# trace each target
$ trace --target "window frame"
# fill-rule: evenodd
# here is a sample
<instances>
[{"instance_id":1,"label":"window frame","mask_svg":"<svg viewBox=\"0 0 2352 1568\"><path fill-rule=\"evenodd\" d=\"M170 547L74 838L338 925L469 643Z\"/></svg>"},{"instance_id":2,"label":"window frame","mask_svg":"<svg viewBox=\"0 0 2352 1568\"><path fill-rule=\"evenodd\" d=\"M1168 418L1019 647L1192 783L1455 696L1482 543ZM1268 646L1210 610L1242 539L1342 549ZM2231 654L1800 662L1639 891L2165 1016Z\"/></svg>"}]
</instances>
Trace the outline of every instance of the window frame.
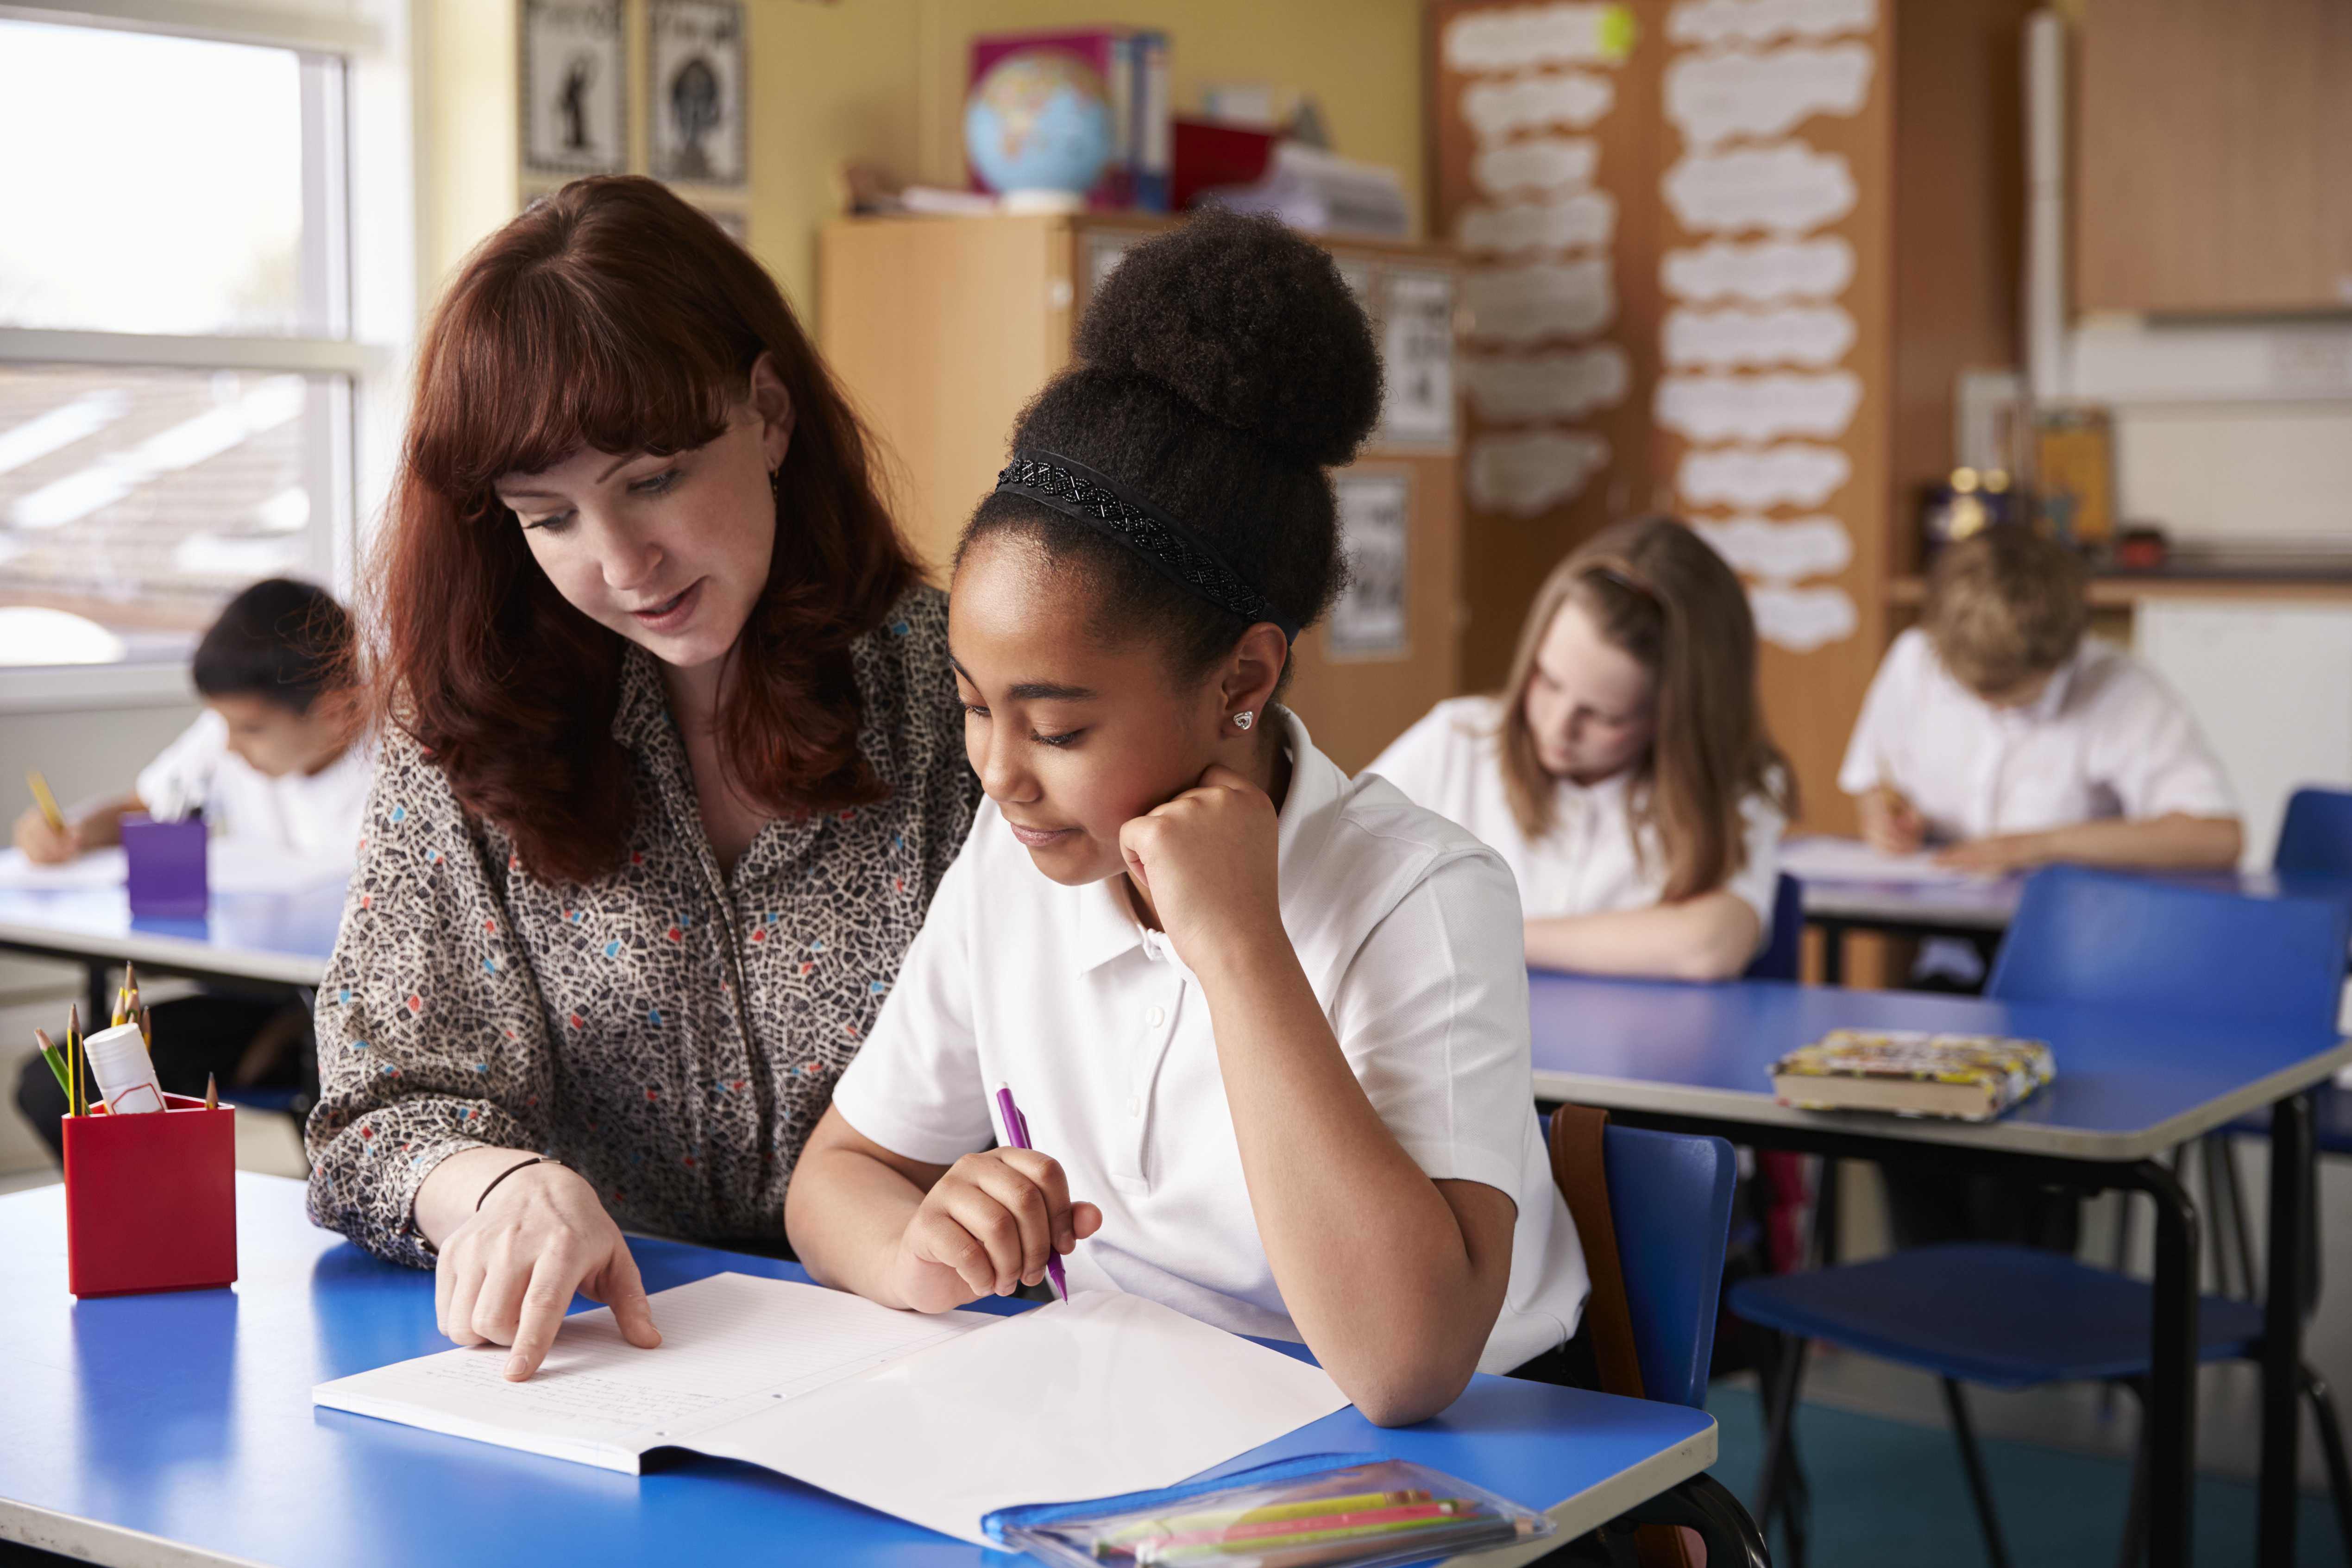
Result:
<instances>
[{"instance_id":1,"label":"window frame","mask_svg":"<svg viewBox=\"0 0 2352 1568\"><path fill-rule=\"evenodd\" d=\"M355 583L369 497L382 497L390 481L402 414L399 393L414 336L417 294L408 0L358 0L354 15L271 9L200 0L54 0L39 5L0 0L0 20L108 28L293 50L302 58L305 207L325 218L304 237L303 286L320 290L326 333L308 336L174 335L0 326L0 364L125 367L295 374L326 378L331 411L313 462L329 516L313 524L309 568L348 601ZM96 665L0 667L0 713L146 706L188 700L192 694L184 661L148 660ZM315 133L341 153L324 160L306 155Z\"/></svg>"}]
</instances>

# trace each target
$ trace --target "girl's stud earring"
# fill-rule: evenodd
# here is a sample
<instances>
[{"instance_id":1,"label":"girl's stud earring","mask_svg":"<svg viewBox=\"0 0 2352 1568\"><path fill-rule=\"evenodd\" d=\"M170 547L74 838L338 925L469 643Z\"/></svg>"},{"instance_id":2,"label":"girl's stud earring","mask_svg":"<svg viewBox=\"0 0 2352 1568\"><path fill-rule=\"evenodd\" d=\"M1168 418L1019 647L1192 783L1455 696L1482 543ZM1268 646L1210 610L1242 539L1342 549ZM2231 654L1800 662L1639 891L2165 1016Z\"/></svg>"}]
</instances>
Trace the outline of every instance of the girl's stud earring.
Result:
<instances>
[{"instance_id":1,"label":"girl's stud earring","mask_svg":"<svg viewBox=\"0 0 2352 1568\"><path fill-rule=\"evenodd\" d=\"M1252 728L1255 719L1254 710L1244 710L1234 715L1234 721L1237 729L1246 731Z\"/></svg>"}]
</instances>

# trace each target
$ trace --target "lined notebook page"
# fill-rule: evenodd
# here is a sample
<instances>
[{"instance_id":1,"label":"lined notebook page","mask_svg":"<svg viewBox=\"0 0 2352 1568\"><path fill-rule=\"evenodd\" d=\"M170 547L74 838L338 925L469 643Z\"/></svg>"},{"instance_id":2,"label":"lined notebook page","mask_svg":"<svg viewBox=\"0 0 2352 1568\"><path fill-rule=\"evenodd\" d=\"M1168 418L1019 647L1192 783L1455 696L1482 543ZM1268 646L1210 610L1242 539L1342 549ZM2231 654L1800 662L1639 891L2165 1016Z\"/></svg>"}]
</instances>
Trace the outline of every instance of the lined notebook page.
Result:
<instances>
[{"instance_id":1,"label":"lined notebook page","mask_svg":"<svg viewBox=\"0 0 2352 1568\"><path fill-rule=\"evenodd\" d=\"M458 1348L317 1385L314 1404L633 1473L644 1450L688 1442L694 1433L785 1402L999 1320L982 1313L954 1312L933 1317L893 1311L858 1297L802 1284L724 1273L653 1295L650 1303L665 1342L650 1352L626 1343L608 1308L570 1316L538 1373L521 1384L504 1381L505 1347Z\"/></svg>"}]
</instances>

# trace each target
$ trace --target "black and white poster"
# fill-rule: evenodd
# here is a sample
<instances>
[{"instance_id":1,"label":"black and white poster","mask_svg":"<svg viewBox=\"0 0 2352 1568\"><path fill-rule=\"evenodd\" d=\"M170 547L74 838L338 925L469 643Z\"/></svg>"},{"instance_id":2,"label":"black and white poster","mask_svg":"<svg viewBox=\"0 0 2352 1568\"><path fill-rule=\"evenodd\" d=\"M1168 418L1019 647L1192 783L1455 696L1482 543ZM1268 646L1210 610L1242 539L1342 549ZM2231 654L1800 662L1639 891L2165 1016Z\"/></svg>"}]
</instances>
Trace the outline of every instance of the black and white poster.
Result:
<instances>
[{"instance_id":1,"label":"black and white poster","mask_svg":"<svg viewBox=\"0 0 2352 1568\"><path fill-rule=\"evenodd\" d=\"M1399 658L1408 655L1407 619L1411 479L1402 471L1344 472L1333 477L1343 552L1350 573L1350 581L1333 608L1327 627L1327 651L1335 658Z\"/></svg>"},{"instance_id":2,"label":"black and white poster","mask_svg":"<svg viewBox=\"0 0 2352 1568\"><path fill-rule=\"evenodd\" d=\"M746 184L745 47L743 7L734 0L654 0L650 7L650 102L652 171L658 179L738 187Z\"/></svg>"},{"instance_id":3,"label":"black and white poster","mask_svg":"<svg viewBox=\"0 0 2352 1568\"><path fill-rule=\"evenodd\" d=\"M626 75L622 12L618 0L525 0L520 12L522 161L526 172L562 174L616 173L626 169Z\"/></svg>"},{"instance_id":4,"label":"black and white poster","mask_svg":"<svg viewBox=\"0 0 2352 1568\"><path fill-rule=\"evenodd\" d=\"M1379 439L1391 444L1449 447L1454 442L1454 299L1453 276L1442 271L1392 268L1385 272L1381 315L1386 394Z\"/></svg>"}]
</instances>

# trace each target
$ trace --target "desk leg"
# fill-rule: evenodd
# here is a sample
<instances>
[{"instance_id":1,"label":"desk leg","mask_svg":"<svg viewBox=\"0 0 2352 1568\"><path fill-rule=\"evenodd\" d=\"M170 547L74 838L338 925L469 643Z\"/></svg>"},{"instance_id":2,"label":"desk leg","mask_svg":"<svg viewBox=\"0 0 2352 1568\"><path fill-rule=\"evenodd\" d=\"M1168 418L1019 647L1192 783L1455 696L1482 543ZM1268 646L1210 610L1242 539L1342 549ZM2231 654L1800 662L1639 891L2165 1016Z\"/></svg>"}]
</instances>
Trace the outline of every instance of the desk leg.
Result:
<instances>
[{"instance_id":1,"label":"desk leg","mask_svg":"<svg viewBox=\"0 0 2352 1568\"><path fill-rule=\"evenodd\" d=\"M1842 986L1844 983L1845 943L1848 928L1843 921L1835 920L1822 920L1815 922L1822 933L1823 984L1830 986Z\"/></svg>"},{"instance_id":2,"label":"desk leg","mask_svg":"<svg viewBox=\"0 0 2352 1568\"><path fill-rule=\"evenodd\" d=\"M2293 1563L2297 1521L2298 1416L2297 1405L2305 1297L2313 1266L2311 1215L2315 1161L2312 1097L2306 1092L2277 1101L2272 1118L2267 1286L2265 1289L2257 1563Z\"/></svg>"},{"instance_id":3,"label":"desk leg","mask_svg":"<svg viewBox=\"0 0 2352 1568\"><path fill-rule=\"evenodd\" d=\"M2151 1378L2147 1405L2147 1543L2149 1568L2184 1568L2190 1559L2191 1541L2199 1297L2198 1224L2195 1207L2173 1173L2153 1159L2132 1167L2130 1184L2150 1194L2156 1208Z\"/></svg>"}]
</instances>

